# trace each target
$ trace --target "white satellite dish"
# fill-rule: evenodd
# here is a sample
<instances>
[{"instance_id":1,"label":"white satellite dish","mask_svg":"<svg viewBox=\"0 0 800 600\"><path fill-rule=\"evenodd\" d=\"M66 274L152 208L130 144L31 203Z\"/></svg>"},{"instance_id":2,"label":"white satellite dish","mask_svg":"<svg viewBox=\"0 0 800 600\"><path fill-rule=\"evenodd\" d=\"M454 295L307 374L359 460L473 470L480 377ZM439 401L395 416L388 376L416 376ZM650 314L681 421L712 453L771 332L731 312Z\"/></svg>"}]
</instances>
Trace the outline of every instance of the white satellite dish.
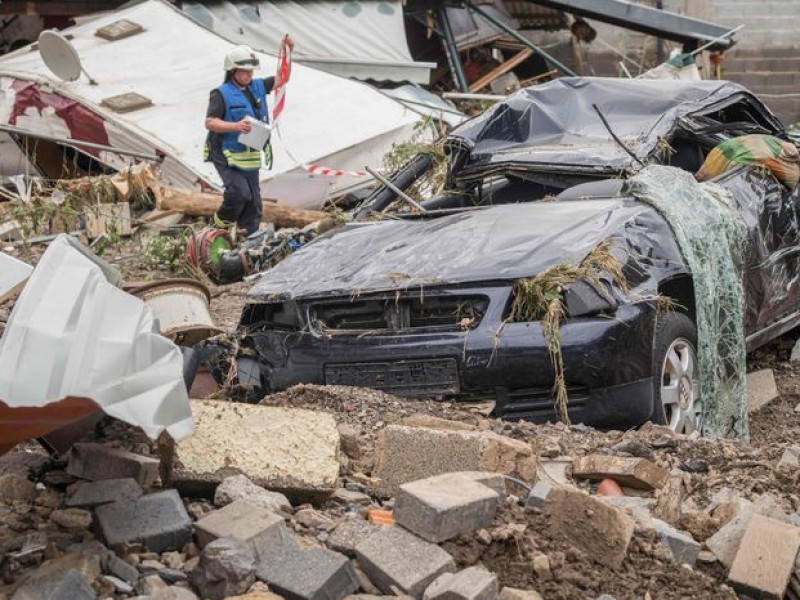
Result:
<instances>
[{"instance_id":1,"label":"white satellite dish","mask_svg":"<svg viewBox=\"0 0 800 600\"><path fill-rule=\"evenodd\" d=\"M51 30L45 30L39 35L38 42L40 54L45 64L56 76L65 81L76 81L82 72L86 75L92 85L97 84L82 67L80 57L70 41L59 32Z\"/></svg>"}]
</instances>

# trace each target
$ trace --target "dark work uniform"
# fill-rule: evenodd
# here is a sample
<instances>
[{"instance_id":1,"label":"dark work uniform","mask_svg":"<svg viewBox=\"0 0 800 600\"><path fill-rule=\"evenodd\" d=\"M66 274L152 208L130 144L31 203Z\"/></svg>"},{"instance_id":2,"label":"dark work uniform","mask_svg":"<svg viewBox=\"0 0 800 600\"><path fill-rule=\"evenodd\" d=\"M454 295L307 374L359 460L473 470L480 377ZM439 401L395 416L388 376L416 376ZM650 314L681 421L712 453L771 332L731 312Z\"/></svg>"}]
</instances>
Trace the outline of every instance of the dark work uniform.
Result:
<instances>
[{"instance_id":1,"label":"dark work uniform","mask_svg":"<svg viewBox=\"0 0 800 600\"><path fill-rule=\"evenodd\" d=\"M223 154L220 134L209 131L207 136L208 158L214 165L222 180L224 187L223 203L217 211L217 218L227 222L235 222L247 231L248 235L256 231L261 223L262 211L259 178L259 170L244 170L231 167ZM226 110L222 95L217 88L211 90L206 117L224 120ZM274 77L264 78L265 95L270 94L274 86ZM255 100L249 90L245 89L244 93L254 106ZM258 199L254 203L249 199Z\"/></svg>"}]
</instances>

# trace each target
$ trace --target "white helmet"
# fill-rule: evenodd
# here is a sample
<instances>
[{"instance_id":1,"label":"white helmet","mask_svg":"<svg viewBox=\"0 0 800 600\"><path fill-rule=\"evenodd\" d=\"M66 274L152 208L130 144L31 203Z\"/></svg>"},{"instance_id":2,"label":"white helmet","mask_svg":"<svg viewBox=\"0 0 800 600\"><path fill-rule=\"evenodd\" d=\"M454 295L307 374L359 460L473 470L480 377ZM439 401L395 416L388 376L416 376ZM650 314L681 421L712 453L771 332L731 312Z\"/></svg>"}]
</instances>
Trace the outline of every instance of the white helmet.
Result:
<instances>
[{"instance_id":1,"label":"white helmet","mask_svg":"<svg viewBox=\"0 0 800 600\"><path fill-rule=\"evenodd\" d=\"M230 71L235 69L254 70L259 67L259 60L253 51L249 46L242 45L232 48L226 55L224 61L224 67L225 71Z\"/></svg>"}]
</instances>

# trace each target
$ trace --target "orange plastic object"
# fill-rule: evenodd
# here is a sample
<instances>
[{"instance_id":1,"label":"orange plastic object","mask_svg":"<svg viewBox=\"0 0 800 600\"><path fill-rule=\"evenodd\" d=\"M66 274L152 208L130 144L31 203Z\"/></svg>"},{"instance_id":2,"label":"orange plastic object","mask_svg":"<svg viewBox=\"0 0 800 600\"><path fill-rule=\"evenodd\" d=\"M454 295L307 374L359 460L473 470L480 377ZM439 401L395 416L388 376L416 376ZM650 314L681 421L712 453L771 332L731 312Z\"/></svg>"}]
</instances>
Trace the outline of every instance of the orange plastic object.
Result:
<instances>
[{"instance_id":1,"label":"orange plastic object","mask_svg":"<svg viewBox=\"0 0 800 600\"><path fill-rule=\"evenodd\" d=\"M386 527L388 527L394 524L394 520L392 511L376 509L368 510L368 518L369 522Z\"/></svg>"},{"instance_id":2,"label":"orange plastic object","mask_svg":"<svg viewBox=\"0 0 800 600\"><path fill-rule=\"evenodd\" d=\"M596 494L602 496L619 497L625 495L619 485L615 480L608 478L602 480L597 489Z\"/></svg>"}]
</instances>

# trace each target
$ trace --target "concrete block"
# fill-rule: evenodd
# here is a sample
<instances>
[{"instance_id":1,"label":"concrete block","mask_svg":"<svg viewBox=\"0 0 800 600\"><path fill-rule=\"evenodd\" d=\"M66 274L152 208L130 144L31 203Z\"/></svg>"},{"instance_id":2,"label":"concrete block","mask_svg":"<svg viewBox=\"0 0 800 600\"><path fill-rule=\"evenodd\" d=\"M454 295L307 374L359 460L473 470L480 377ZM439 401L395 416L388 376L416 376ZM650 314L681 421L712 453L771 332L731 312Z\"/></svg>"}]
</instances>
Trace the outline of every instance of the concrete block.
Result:
<instances>
[{"instance_id":1,"label":"concrete block","mask_svg":"<svg viewBox=\"0 0 800 600\"><path fill-rule=\"evenodd\" d=\"M152 486L158 476L159 466L159 459L139 455L117 448L113 448L103 444L81 443L73 446L69 457L69 461L66 471L70 475L91 481L100 481L131 478L144 488L148 488Z\"/></svg>"},{"instance_id":2,"label":"concrete block","mask_svg":"<svg viewBox=\"0 0 800 600\"><path fill-rule=\"evenodd\" d=\"M111 546L124 543L142 543L149 551L158 552L181 549L191 538L191 520L185 509L182 501L176 490L168 490L140 497L132 501L117 502L100 506L95 509L96 522L107 545Z\"/></svg>"},{"instance_id":3,"label":"concrete block","mask_svg":"<svg viewBox=\"0 0 800 600\"><path fill-rule=\"evenodd\" d=\"M457 573L444 573L431 583L424 593L423 600L497 600L499 586L497 576L481 567L470 567Z\"/></svg>"},{"instance_id":4,"label":"concrete block","mask_svg":"<svg viewBox=\"0 0 800 600\"><path fill-rule=\"evenodd\" d=\"M705 542L706 547L713 552L716 557L725 567L730 568L737 553L742 539L747 529L750 519L755 515L765 516L785 522L787 518L783 510L777 503L772 496L765 494L753 503L741 502L742 506L738 513Z\"/></svg>"},{"instance_id":5,"label":"concrete block","mask_svg":"<svg viewBox=\"0 0 800 600\"><path fill-rule=\"evenodd\" d=\"M783 598L793 571L800 546L800 529L777 520L760 515L754 515L750 520L728 575L729 582L740 593L760 598L779 599Z\"/></svg>"},{"instance_id":6,"label":"concrete block","mask_svg":"<svg viewBox=\"0 0 800 600\"><path fill-rule=\"evenodd\" d=\"M651 502L647 498L627 496L600 496L599 498L604 502L622 509L633 518L638 529L645 529L653 527L653 520L650 508Z\"/></svg>"},{"instance_id":7,"label":"concrete block","mask_svg":"<svg viewBox=\"0 0 800 600\"><path fill-rule=\"evenodd\" d=\"M652 524L659 540L672 557L674 561L680 564L687 564L693 567L697 560L701 545L690 535L674 528L662 520L653 518Z\"/></svg>"},{"instance_id":8,"label":"concrete block","mask_svg":"<svg viewBox=\"0 0 800 600\"><path fill-rule=\"evenodd\" d=\"M382 496L393 496L400 485L440 474L461 471L481 471L513 475L526 481L535 480L537 461L530 444L489 432L479 431L453 431L395 425L390 425L380 432L376 441L374 474L380 481L376 492Z\"/></svg>"},{"instance_id":9,"label":"concrete block","mask_svg":"<svg viewBox=\"0 0 800 600\"><path fill-rule=\"evenodd\" d=\"M108 552L102 559L102 566L103 572L110 575L118 578L134 586L138 580L140 575L138 569L116 555L112 552Z\"/></svg>"},{"instance_id":10,"label":"concrete block","mask_svg":"<svg viewBox=\"0 0 800 600\"><path fill-rule=\"evenodd\" d=\"M494 518L496 512L499 495L493 490L471 478L458 473L448 473L401 485L396 496L394 510L395 522L424 539L435 543L439 543L465 533L489 526Z\"/></svg>"},{"instance_id":11,"label":"concrete block","mask_svg":"<svg viewBox=\"0 0 800 600\"><path fill-rule=\"evenodd\" d=\"M191 581L195 588L200 592L203 598L208 598L212 600L223 600L228 597L245 593L255 581L256 558L252 546L247 542L231 537L224 537L213 541L206 546L201 553L199 562L191 574Z\"/></svg>"},{"instance_id":12,"label":"concrete block","mask_svg":"<svg viewBox=\"0 0 800 600\"><path fill-rule=\"evenodd\" d=\"M359 517L347 518L332 531L326 541L326 545L332 550L354 558L356 546L378 530L377 526L364 519Z\"/></svg>"},{"instance_id":13,"label":"concrete block","mask_svg":"<svg viewBox=\"0 0 800 600\"><path fill-rule=\"evenodd\" d=\"M747 412L752 413L764 407L773 400L778 397L778 392L772 369L764 369L755 372L747 373L745 382L747 401Z\"/></svg>"},{"instance_id":14,"label":"concrete block","mask_svg":"<svg viewBox=\"0 0 800 600\"><path fill-rule=\"evenodd\" d=\"M95 600L97 596L94 590L84 579L78 571L72 569L45 577L30 580L17 589L10 600L60 600L64 599L77 600Z\"/></svg>"},{"instance_id":15,"label":"concrete block","mask_svg":"<svg viewBox=\"0 0 800 600\"><path fill-rule=\"evenodd\" d=\"M556 488L549 494L544 508L550 522L550 534L555 538L565 540L583 551L599 563L611 568L620 569L636 525L633 519L620 509L609 505L576 489Z\"/></svg>"},{"instance_id":16,"label":"concrete block","mask_svg":"<svg viewBox=\"0 0 800 600\"><path fill-rule=\"evenodd\" d=\"M224 479L216 489L214 495L214 506L222 507L237 500L247 500L251 505L263 507L276 512L291 509L291 505L285 495L265 489L255 484L243 475L236 475Z\"/></svg>"},{"instance_id":17,"label":"concrete block","mask_svg":"<svg viewBox=\"0 0 800 600\"><path fill-rule=\"evenodd\" d=\"M397 526L380 529L356 547L356 554L359 565L372 582L384 593L393 593L392 586L396 586L399 590L416 598L421 598L428 585L442 573L455 571L455 565L451 556L439 546L430 543Z\"/></svg>"},{"instance_id":18,"label":"concrete block","mask_svg":"<svg viewBox=\"0 0 800 600\"><path fill-rule=\"evenodd\" d=\"M248 500L238 500L220 509L209 513L197 521L194 526L198 544L202 547L216 539L228 536L245 541L250 541L275 527L283 526L283 518L266 508L251 505Z\"/></svg>"},{"instance_id":19,"label":"concrete block","mask_svg":"<svg viewBox=\"0 0 800 600\"><path fill-rule=\"evenodd\" d=\"M195 433L177 444L175 469L171 480L184 494L199 495L207 494L228 476L243 474L257 485L279 491L293 498L301 500L325 497L336 489L339 470L339 436L334 419L330 414L305 410L214 401L194 400L191 405L195 423ZM298 460L298 451L302 448L302 460Z\"/></svg>"},{"instance_id":20,"label":"concrete block","mask_svg":"<svg viewBox=\"0 0 800 600\"><path fill-rule=\"evenodd\" d=\"M573 477L582 479L599 480L610 478L625 486L637 489L650 490L661 488L667 480L668 472L652 462L644 458L624 457L600 454L592 454L581 457L576 457L573 462Z\"/></svg>"},{"instance_id":21,"label":"concrete block","mask_svg":"<svg viewBox=\"0 0 800 600\"><path fill-rule=\"evenodd\" d=\"M548 496L554 487L545 481L537 481L532 488L527 497L525 507L530 510L543 507L546 501Z\"/></svg>"},{"instance_id":22,"label":"concrete block","mask_svg":"<svg viewBox=\"0 0 800 600\"><path fill-rule=\"evenodd\" d=\"M504 497L507 493L506 484L506 479L504 475L499 473L493 473L482 471L460 471L460 474L469 478L476 482L486 486L495 491L500 497Z\"/></svg>"},{"instance_id":23,"label":"concrete block","mask_svg":"<svg viewBox=\"0 0 800 600\"><path fill-rule=\"evenodd\" d=\"M102 481L84 483L73 496L66 500L67 507L89 508L114 502L118 500L134 500L142 496L143 492L142 488L137 481L131 478L113 479Z\"/></svg>"},{"instance_id":24,"label":"concrete block","mask_svg":"<svg viewBox=\"0 0 800 600\"><path fill-rule=\"evenodd\" d=\"M360 585L355 572L349 560L343 555L321 548L301 549L285 527L271 529L264 535L254 539L257 561L256 577L268 584L270 589L288 600L341 600L358 589Z\"/></svg>"}]
</instances>

